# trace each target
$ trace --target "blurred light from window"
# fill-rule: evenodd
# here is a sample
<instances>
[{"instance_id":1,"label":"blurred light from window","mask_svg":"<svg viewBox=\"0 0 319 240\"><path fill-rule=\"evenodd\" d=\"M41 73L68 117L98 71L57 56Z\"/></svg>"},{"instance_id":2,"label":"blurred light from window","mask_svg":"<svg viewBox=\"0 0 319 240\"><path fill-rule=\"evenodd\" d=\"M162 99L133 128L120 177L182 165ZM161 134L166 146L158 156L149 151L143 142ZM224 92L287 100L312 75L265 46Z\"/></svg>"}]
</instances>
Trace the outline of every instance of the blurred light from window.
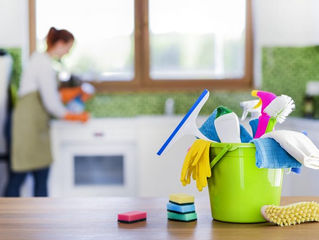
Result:
<instances>
[{"instance_id":1,"label":"blurred light from window","mask_svg":"<svg viewBox=\"0 0 319 240\"><path fill-rule=\"evenodd\" d=\"M37 50L45 50L45 43L44 39L50 27L53 26L59 29L63 28L68 30L74 34L76 40L73 49L69 55L65 57L65 68L70 72L81 75L83 79L106 80L124 80L128 81L134 79L134 1L132 0L65 0L40 0L36 2L36 14Z\"/></svg>"},{"instance_id":2,"label":"blurred light from window","mask_svg":"<svg viewBox=\"0 0 319 240\"><path fill-rule=\"evenodd\" d=\"M153 79L213 79L240 78L244 76L245 48L246 0L149 0L150 53L150 74Z\"/></svg>"}]
</instances>

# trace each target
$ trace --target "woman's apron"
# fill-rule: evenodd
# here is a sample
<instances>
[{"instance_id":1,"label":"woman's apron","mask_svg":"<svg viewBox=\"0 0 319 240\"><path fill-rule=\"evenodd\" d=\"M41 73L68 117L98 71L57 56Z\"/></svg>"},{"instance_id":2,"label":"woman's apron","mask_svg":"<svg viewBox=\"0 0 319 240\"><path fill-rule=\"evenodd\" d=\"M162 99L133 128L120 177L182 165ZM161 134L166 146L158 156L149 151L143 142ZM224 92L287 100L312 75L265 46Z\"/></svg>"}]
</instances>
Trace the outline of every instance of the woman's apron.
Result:
<instances>
[{"instance_id":1,"label":"woman's apron","mask_svg":"<svg viewBox=\"0 0 319 240\"><path fill-rule=\"evenodd\" d=\"M52 157L50 144L49 127L49 122L50 116L46 111L41 101L39 92L34 92L26 95L19 99L13 114L12 152L11 165L11 169L16 172L20 172L31 171L48 167L52 162Z\"/></svg>"}]
</instances>

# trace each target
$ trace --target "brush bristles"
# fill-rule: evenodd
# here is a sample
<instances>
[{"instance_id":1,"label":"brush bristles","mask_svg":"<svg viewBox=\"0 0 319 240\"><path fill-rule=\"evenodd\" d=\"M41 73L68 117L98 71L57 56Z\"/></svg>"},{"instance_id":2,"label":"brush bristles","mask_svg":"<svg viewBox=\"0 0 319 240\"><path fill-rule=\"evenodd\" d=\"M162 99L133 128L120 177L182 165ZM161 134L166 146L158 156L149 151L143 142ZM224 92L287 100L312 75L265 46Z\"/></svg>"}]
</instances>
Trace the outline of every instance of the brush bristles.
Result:
<instances>
[{"instance_id":1,"label":"brush bristles","mask_svg":"<svg viewBox=\"0 0 319 240\"><path fill-rule=\"evenodd\" d=\"M262 212L265 219L276 224L280 226L286 226L299 224L301 223L319 221L319 204L315 202L302 202L284 206L275 206L271 205L263 207Z\"/></svg>"},{"instance_id":2,"label":"brush bristles","mask_svg":"<svg viewBox=\"0 0 319 240\"><path fill-rule=\"evenodd\" d=\"M277 122L281 123L285 121L286 117L295 109L295 105L294 100L290 97L286 95L282 95L277 97L264 109L264 112L268 114L271 117L276 118Z\"/></svg>"}]
</instances>

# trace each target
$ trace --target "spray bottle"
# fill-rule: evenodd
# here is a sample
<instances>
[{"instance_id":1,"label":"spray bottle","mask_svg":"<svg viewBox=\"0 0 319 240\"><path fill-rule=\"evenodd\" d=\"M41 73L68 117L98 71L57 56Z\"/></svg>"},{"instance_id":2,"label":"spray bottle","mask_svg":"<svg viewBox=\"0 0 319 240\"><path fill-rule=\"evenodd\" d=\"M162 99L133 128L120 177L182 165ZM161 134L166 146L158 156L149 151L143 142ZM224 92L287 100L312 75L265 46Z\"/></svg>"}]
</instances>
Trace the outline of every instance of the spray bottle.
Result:
<instances>
[{"instance_id":1,"label":"spray bottle","mask_svg":"<svg viewBox=\"0 0 319 240\"><path fill-rule=\"evenodd\" d=\"M260 115L261 110L260 106L256 108L254 107L258 104L259 100L250 100L248 101L244 101L240 102L240 105L243 109L243 113L241 119L241 121L244 121L249 113L251 113L251 117L250 120L258 118Z\"/></svg>"},{"instance_id":2,"label":"spray bottle","mask_svg":"<svg viewBox=\"0 0 319 240\"><path fill-rule=\"evenodd\" d=\"M82 98L83 95L82 94L84 93L88 95L92 95L95 93L95 89L94 86L88 83L83 83L81 86L82 92L84 92L80 94L70 101L66 106L68 110L74 113L82 113L85 109L85 101L87 101Z\"/></svg>"},{"instance_id":3,"label":"spray bottle","mask_svg":"<svg viewBox=\"0 0 319 240\"><path fill-rule=\"evenodd\" d=\"M267 128L270 117L267 113L264 112L264 110L276 97L277 96L273 93L264 91L254 90L251 93L252 96L256 96L260 98L259 102L258 103L255 107L256 108L260 106L261 104L261 116L259 117L257 129L254 138L258 138L262 136L265 132Z\"/></svg>"}]
</instances>

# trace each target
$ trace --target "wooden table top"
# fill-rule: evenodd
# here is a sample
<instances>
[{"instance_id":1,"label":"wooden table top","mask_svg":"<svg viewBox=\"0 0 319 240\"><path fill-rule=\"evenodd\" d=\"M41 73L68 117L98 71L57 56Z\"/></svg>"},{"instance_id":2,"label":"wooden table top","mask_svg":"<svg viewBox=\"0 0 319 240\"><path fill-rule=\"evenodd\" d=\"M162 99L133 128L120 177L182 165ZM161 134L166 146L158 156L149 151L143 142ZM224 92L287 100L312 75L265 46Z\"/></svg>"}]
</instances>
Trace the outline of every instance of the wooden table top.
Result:
<instances>
[{"instance_id":1,"label":"wooden table top","mask_svg":"<svg viewBox=\"0 0 319 240\"><path fill-rule=\"evenodd\" d=\"M0 198L0 239L10 240L15 239L31 240L36 239L46 240L75 239L169 239L225 239L229 240L252 239L270 239L274 240L285 239L289 240L296 239L319 239L319 223L308 223L294 226L284 227L275 226L269 223L249 224L234 224L212 221L208 197L200 199L195 199L196 210L198 215L198 221L187 223L167 221L166 208L167 198L87 198L65 199L43 198ZM117 213L133 210L146 210L148 215L147 221L130 224L117 223ZM300 201L309 201L313 200L319 202L319 197L283 197L282 204Z\"/></svg>"}]
</instances>

